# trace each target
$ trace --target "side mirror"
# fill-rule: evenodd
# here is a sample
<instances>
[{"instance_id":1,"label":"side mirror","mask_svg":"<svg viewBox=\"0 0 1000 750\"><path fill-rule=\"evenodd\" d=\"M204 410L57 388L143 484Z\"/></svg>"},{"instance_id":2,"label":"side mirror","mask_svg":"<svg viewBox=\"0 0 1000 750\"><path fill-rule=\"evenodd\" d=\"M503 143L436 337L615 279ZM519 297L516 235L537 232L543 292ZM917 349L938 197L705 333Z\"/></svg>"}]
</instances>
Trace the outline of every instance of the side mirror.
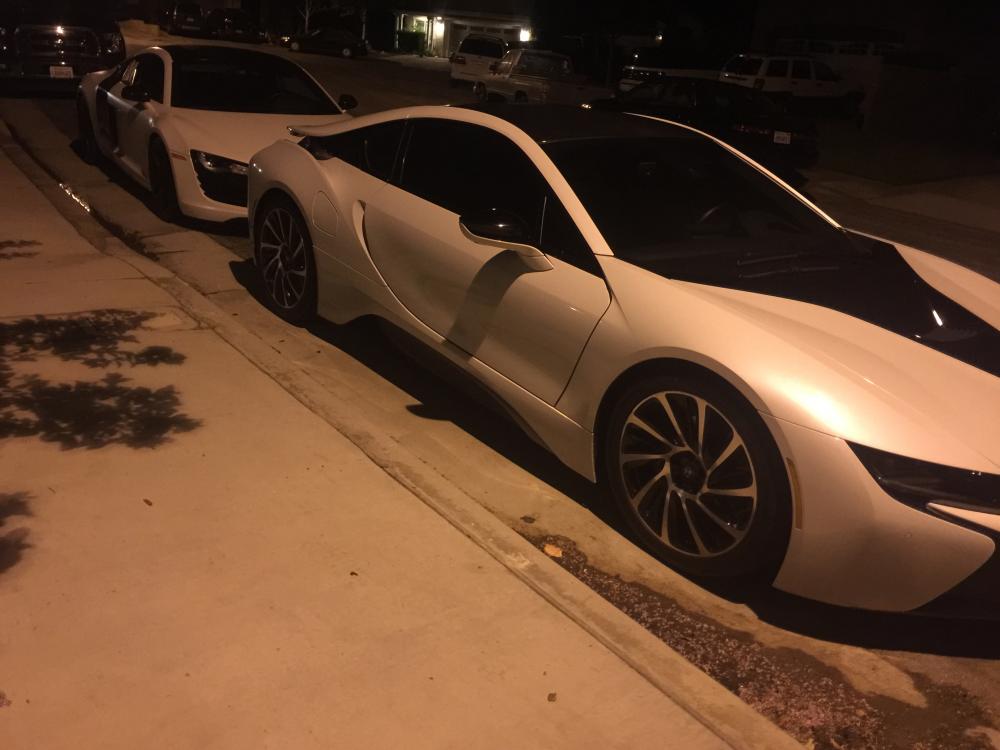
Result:
<instances>
[{"instance_id":1,"label":"side mirror","mask_svg":"<svg viewBox=\"0 0 1000 750\"><path fill-rule=\"evenodd\" d=\"M342 94L338 100L338 106L345 111L353 109L358 106L358 101L352 94Z\"/></svg>"},{"instance_id":2,"label":"side mirror","mask_svg":"<svg viewBox=\"0 0 1000 750\"><path fill-rule=\"evenodd\" d=\"M130 85L123 88L121 94L123 99L139 103L147 102L151 100L150 94L139 86L135 85Z\"/></svg>"},{"instance_id":3,"label":"side mirror","mask_svg":"<svg viewBox=\"0 0 1000 750\"><path fill-rule=\"evenodd\" d=\"M459 221L460 229L469 240L478 244L502 248L517 253L528 268L533 271L547 271L554 267L542 251L528 243L532 240L525 222L513 213L492 208L463 215Z\"/></svg>"}]
</instances>

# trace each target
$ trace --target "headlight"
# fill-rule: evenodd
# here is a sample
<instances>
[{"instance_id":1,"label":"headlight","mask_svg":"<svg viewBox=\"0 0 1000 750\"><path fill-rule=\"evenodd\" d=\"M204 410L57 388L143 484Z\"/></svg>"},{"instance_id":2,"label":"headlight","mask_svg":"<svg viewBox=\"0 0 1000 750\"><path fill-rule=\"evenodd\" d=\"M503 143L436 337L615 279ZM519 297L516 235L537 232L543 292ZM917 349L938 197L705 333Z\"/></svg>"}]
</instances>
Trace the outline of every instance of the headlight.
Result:
<instances>
[{"instance_id":1,"label":"headlight","mask_svg":"<svg viewBox=\"0 0 1000 750\"><path fill-rule=\"evenodd\" d=\"M286 43L290 41L291 37L289 36L281 36L280 38L282 42Z\"/></svg>"},{"instance_id":2,"label":"headlight","mask_svg":"<svg viewBox=\"0 0 1000 750\"><path fill-rule=\"evenodd\" d=\"M192 151L192 159L198 165L212 173L230 173L244 176L248 174L248 165L238 161L215 155L200 151Z\"/></svg>"},{"instance_id":3,"label":"headlight","mask_svg":"<svg viewBox=\"0 0 1000 750\"><path fill-rule=\"evenodd\" d=\"M124 47L124 41L122 36L119 32L101 33L101 43L105 53L115 53L121 51Z\"/></svg>"},{"instance_id":4,"label":"headlight","mask_svg":"<svg viewBox=\"0 0 1000 750\"><path fill-rule=\"evenodd\" d=\"M902 503L923 511L932 503L983 512L1000 514L1000 475L962 469L908 458L872 448L849 443L851 448L879 485L891 496Z\"/></svg>"}]
</instances>

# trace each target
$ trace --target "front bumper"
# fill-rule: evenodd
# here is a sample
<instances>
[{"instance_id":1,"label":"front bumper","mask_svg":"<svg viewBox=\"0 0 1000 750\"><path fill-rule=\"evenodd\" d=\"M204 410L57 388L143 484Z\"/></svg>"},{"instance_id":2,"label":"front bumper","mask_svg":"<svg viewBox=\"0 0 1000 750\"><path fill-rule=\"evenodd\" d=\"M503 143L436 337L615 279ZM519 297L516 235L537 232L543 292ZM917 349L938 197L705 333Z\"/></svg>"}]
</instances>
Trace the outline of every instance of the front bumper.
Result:
<instances>
[{"instance_id":1,"label":"front bumper","mask_svg":"<svg viewBox=\"0 0 1000 750\"><path fill-rule=\"evenodd\" d=\"M916 510L889 496L876 482L845 441L769 416L763 415L784 456L794 467L795 519L786 557L773 585L780 590L835 605L888 612L934 612L966 617L991 618L1000 616L995 603L998 589L996 574L997 539L987 530Z\"/></svg>"}]
</instances>

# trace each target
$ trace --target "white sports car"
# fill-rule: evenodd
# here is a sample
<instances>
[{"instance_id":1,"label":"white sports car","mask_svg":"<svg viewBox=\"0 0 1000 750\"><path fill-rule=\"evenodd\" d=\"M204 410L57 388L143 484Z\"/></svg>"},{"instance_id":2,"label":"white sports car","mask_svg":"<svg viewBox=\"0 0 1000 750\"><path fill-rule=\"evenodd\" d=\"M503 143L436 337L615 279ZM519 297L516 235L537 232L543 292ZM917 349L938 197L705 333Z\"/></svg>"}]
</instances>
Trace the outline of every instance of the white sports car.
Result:
<instances>
[{"instance_id":1,"label":"white sports car","mask_svg":"<svg viewBox=\"0 0 1000 750\"><path fill-rule=\"evenodd\" d=\"M315 313L339 323L369 314L386 319L443 355L491 390L528 433L576 471L604 485L650 550L676 568L700 576L766 576L781 590L836 604L878 610L996 613L1000 590L1000 284L941 258L846 230L773 175L713 137L659 119L550 106L486 105L477 108L417 107L361 117L340 125L298 128L302 142L277 142L251 159L249 210L256 265L270 305L288 320L301 323Z\"/></svg>"},{"instance_id":2,"label":"white sports car","mask_svg":"<svg viewBox=\"0 0 1000 750\"><path fill-rule=\"evenodd\" d=\"M345 112L358 103L351 95L344 95L336 103L308 73L291 61L275 55L233 47L190 45L150 47L112 69L93 73L82 78L77 100L80 140L86 159L109 158L153 195L154 209L167 220L178 214L219 222L246 216L246 170L250 155L288 134L289 123L331 123L350 118Z\"/></svg>"}]
</instances>

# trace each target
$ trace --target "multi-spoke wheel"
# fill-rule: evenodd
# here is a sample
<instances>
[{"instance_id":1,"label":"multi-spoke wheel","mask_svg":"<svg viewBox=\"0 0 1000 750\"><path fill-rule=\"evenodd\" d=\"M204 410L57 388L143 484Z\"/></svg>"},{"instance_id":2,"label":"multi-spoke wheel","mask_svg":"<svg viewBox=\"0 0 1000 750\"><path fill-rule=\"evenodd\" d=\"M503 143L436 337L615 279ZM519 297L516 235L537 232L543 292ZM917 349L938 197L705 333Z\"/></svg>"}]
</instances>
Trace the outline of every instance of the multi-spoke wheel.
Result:
<instances>
[{"instance_id":1,"label":"multi-spoke wheel","mask_svg":"<svg viewBox=\"0 0 1000 750\"><path fill-rule=\"evenodd\" d=\"M708 375L704 378L669 376L652 377L627 389L611 412L604 441L604 471L619 507L645 544L664 560L688 572L702 575L743 576L772 570L786 550L791 518L788 485L780 455L759 415L728 387Z\"/></svg>"},{"instance_id":2,"label":"multi-spoke wheel","mask_svg":"<svg viewBox=\"0 0 1000 750\"><path fill-rule=\"evenodd\" d=\"M315 265L309 232L297 208L288 199L272 199L260 209L254 234L255 260L264 295L274 311L290 322L301 324L308 322L315 315L316 295Z\"/></svg>"}]
</instances>

